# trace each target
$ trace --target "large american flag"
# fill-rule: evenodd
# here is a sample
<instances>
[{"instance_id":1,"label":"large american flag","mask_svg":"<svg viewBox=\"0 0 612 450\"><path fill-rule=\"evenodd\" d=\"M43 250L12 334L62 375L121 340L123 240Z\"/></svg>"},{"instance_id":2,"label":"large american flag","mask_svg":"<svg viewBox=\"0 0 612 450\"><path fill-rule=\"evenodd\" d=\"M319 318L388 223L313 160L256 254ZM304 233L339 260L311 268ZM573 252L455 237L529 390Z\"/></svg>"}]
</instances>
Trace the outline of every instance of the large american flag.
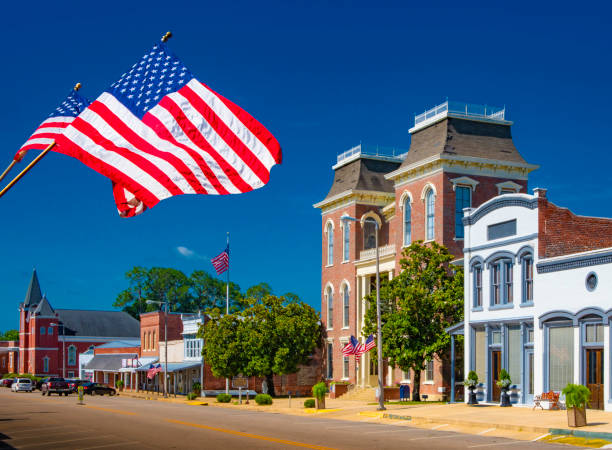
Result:
<instances>
[{"instance_id":1,"label":"large american flag","mask_svg":"<svg viewBox=\"0 0 612 450\"><path fill-rule=\"evenodd\" d=\"M75 89L74 88L66 98L40 125L29 138L21 147L15 155L13 159L19 163L29 150L44 150L57 139L58 136L62 134L67 126L88 106L90 102L79 94L76 90L79 85Z\"/></svg>"},{"instance_id":2,"label":"large american flag","mask_svg":"<svg viewBox=\"0 0 612 450\"><path fill-rule=\"evenodd\" d=\"M216 271L217 275L220 275L229 269L229 244L224 251L214 258L211 261Z\"/></svg>"},{"instance_id":3,"label":"large american flag","mask_svg":"<svg viewBox=\"0 0 612 450\"><path fill-rule=\"evenodd\" d=\"M343 356L348 357L346 356L354 355L356 349L359 344L357 340L354 336L351 336L349 342L342 348L342 352Z\"/></svg>"},{"instance_id":4,"label":"large american flag","mask_svg":"<svg viewBox=\"0 0 612 450\"><path fill-rule=\"evenodd\" d=\"M61 152L71 155L113 181L115 198L122 216L129 217L154 206L161 200L180 194L235 194L247 192L265 185L269 180L271 167L282 162L282 153L279 143L267 129L244 110L215 92L195 78L187 67L160 41L78 116L56 140Z\"/></svg>"}]
</instances>

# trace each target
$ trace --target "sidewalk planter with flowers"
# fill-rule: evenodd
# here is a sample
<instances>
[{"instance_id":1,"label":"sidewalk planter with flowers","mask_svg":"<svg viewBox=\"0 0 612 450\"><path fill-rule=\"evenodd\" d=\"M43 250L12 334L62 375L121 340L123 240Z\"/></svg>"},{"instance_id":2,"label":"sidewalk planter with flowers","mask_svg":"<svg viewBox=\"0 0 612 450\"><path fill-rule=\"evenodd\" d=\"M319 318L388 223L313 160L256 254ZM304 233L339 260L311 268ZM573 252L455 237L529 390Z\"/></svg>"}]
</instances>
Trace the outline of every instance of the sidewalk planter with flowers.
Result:
<instances>
[{"instance_id":1,"label":"sidewalk planter with flowers","mask_svg":"<svg viewBox=\"0 0 612 450\"><path fill-rule=\"evenodd\" d=\"M326 384L323 382L319 382L313 386L312 391L314 397L316 401L316 409L325 409L325 396L328 391Z\"/></svg>"},{"instance_id":2,"label":"sidewalk planter with flowers","mask_svg":"<svg viewBox=\"0 0 612 450\"><path fill-rule=\"evenodd\" d=\"M471 370L468 374L468 378L464 381L464 385L469 389L469 395L467 405L478 405L478 401L476 397L475 389L477 388L478 384L478 376L475 371Z\"/></svg>"},{"instance_id":3,"label":"sidewalk planter with flowers","mask_svg":"<svg viewBox=\"0 0 612 450\"><path fill-rule=\"evenodd\" d=\"M500 402L500 407L511 407L510 399L510 395L508 394L508 390L512 382L509 373L505 369L501 369L499 376L499 380L496 383L498 387L500 387L501 391Z\"/></svg>"},{"instance_id":4,"label":"sidewalk planter with flowers","mask_svg":"<svg viewBox=\"0 0 612 450\"><path fill-rule=\"evenodd\" d=\"M568 427L579 427L587 425L586 416L586 407L591 395L590 391L586 386L573 384L569 383L562 391L562 393L565 397L565 404L567 409L568 423Z\"/></svg>"}]
</instances>

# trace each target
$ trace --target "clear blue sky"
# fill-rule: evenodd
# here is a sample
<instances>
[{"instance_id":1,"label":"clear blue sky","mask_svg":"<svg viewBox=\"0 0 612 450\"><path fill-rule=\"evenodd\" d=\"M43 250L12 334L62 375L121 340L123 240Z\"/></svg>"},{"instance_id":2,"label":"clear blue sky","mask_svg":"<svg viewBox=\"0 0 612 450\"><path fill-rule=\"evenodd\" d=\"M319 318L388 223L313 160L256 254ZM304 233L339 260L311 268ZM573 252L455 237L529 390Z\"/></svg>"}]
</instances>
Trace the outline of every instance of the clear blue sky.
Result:
<instances>
[{"instance_id":1,"label":"clear blue sky","mask_svg":"<svg viewBox=\"0 0 612 450\"><path fill-rule=\"evenodd\" d=\"M3 6L3 51L0 165L2 169L26 138L78 80L84 85L82 93L92 99L130 67L168 28L175 34L168 44L198 78L257 117L277 137L283 148L284 163L273 168L269 185L246 195L221 197L185 196L168 199L136 219L119 219L115 209L108 180L66 156L51 153L0 202L3 265L0 274L0 330L18 327L17 304L23 300L33 266L38 270L42 288L56 308L108 309L125 285L124 273L135 265L176 267L189 273L195 269L213 270L208 259L224 249L226 230L232 234L232 279L244 287L267 280L278 294L292 290L318 309L320 304L320 213L311 205L323 198L330 187L335 155L360 142L408 148L414 115L446 99L508 106L516 146L528 162L542 165L530 178L530 187L548 187L550 200L583 215L612 216L610 121L612 50L610 11L573 2L572 8L537 6L537 1L507 9L470 7L463 1L435 8L350 6L333 7L321 2L226 2L222 8L219 2L147 2L137 6L135 2L51 3L12 2ZM194 253L184 257L177 249L181 245Z\"/></svg>"}]
</instances>

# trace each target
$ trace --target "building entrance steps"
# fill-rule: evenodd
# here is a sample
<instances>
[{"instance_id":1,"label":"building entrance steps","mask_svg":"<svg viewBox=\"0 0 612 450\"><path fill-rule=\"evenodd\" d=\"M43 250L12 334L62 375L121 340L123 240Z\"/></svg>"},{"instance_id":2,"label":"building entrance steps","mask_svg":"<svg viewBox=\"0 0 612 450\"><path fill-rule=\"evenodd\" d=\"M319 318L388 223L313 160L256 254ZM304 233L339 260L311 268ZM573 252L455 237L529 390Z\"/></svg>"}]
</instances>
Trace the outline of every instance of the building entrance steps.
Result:
<instances>
[{"instance_id":1,"label":"building entrance steps","mask_svg":"<svg viewBox=\"0 0 612 450\"><path fill-rule=\"evenodd\" d=\"M340 397L341 400L348 401L376 402L376 388L368 387L356 387L350 390L345 394Z\"/></svg>"}]
</instances>

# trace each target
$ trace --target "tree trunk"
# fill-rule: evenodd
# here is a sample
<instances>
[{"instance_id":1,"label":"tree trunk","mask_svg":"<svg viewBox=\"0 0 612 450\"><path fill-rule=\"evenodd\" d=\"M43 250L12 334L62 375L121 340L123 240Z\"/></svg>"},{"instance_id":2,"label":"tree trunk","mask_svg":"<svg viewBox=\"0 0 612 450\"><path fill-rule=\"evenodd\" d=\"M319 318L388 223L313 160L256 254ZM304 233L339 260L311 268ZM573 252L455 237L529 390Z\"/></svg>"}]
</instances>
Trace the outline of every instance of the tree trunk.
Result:
<instances>
[{"instance_id":1,"label":"tree trunk","mask_svg":"<svg viewBox=\"0 0 612 450\"><path fill-rule=\"evenodd\" d=\"M419 370L413 370L414 374L413 386L412 395L412 401L420 401L420 387L421 371Z\"/></svg>"},{"instance_id":2,"label":"tree trunk","mask_svg":"<svg viewBox=\"0 0 612 450\"><path fill-rule=\"evenodd\" d=\"M268 393L271 397L275 397L275 392L273 375L266 375L266 379L268 387Z\"/></svg>"}]
</instances>

